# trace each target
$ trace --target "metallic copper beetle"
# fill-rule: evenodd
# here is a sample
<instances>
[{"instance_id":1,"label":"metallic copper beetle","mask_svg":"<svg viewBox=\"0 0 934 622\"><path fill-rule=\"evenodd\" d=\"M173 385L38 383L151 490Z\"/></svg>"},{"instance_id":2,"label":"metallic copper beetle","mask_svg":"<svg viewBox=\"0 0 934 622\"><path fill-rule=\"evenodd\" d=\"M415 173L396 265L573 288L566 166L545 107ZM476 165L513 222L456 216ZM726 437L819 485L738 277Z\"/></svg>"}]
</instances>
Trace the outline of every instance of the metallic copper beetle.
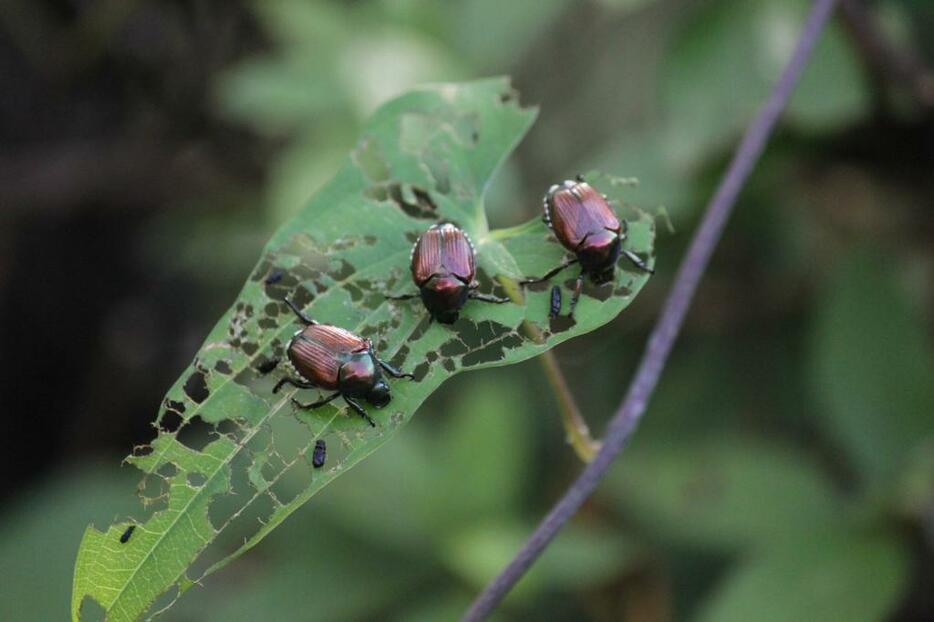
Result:
<instances>
[{"instance_id":1,"label":"metallic copper beetle","mask_svg":"<svg viewBox=\"0 0 934 622\"><path fill-rule=\"evenodd\" d=\"M411 254L411 269L413 280L419 290L419 294L409 294L390 298L394 300L405 300L420 296L431 317L441 323L452 324L458 319L460 311L469 298L491 303L507 303L509 299L477 292L475 250L465 232L452 223L431 225L416 241Z\"/></svg>"},{"instance_id":2,"label":"metallic copper beetle","mask_svg":"<svg viewBox=\"0 0 934 622\"><path fill-rule=\"evenodd\" d=\"M626 222L618 218L609 205L605 196L595 190L578 175L576 181L568 181L551 186L544 198L544 221L551 228L559 242L575 255L541 277L526 279L523 284L546 281L572 264L579 263L581 268L570 304L570 315L572 316L581 293L584 277L588 275L595 284L605 284L613 279L616 263L621 254L643 272L654 273L643 260L629 250L622 249L621 243L626 237Z\"/></svg>"},{"instance_id":3,"label":"metallic copper beetle","mask_svg":"<svg viewBox=\"0 0 934 622\"><path fill-rule=\"evenodd\" d=\"M384 407L391 399L389 384L383 378L381 369L394 378L415 378L410 374L403 373L391 366L377 356L370 341L340 327L319 323L309 318L288 299L286 302L305 327L295 333L287 347L287 356L295 372L300 376L300 381L287 377L281 379L272 390L275 394L285 383L300 388L318 388L336 392L313 403L303 404L293 398L292 402L299 408L314 409L330 402L339 396L371 425L376 425L357 399L364 399L376 407Z\"/></svg>"}]
</instances>

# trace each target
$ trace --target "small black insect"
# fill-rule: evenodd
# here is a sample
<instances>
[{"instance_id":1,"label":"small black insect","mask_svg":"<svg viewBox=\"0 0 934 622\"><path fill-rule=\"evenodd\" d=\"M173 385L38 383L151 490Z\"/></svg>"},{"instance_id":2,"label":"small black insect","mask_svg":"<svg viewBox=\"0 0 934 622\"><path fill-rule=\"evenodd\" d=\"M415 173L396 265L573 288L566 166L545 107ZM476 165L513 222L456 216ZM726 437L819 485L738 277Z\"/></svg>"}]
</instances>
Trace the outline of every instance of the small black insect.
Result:
<instances>
[{"instance_id":1,"label":"small black insect","mask_svg":"<svg viewBox=\"0 0 934 622\"><path fill-rule=\"evenodd\" d=\"M129 525L119 539L120 543L124 544L129 541L130 538L136 527L136 525Z\"/></svg>"},{"instance_id":2,"label":"small black insect","mask_svg":"<svg viewBox=\"0 0 934 622\"><path fill-rule=\"evenodd\" d=\"M549 317L553 319L558 317L560 314L562 303L561 287L559 285L555 285L551 290L550 299L550 310Z\"/></svg>"},{"instance_id":3,"label":"small black insect","mask_svg":"<svg viewBox=\"0 0 934 622\"><path fill-rule=\"evenodd\" d=\"M315 469L320 468L325 464L327 448L324 440L320 439L316 441L312 458L312 465Z\"/></svg>"},{"instance_id":4,"label":"small black insect","mask_svg":"<svg viewBox=\"0 0 934 622\"><path fill-rule=\"evenodd\" d=\"M272 285L277 283L281 281L285 273L283 270L278 270L278 269L271 272L264 281L266 285Z\"/></svg>"}]
</instances>

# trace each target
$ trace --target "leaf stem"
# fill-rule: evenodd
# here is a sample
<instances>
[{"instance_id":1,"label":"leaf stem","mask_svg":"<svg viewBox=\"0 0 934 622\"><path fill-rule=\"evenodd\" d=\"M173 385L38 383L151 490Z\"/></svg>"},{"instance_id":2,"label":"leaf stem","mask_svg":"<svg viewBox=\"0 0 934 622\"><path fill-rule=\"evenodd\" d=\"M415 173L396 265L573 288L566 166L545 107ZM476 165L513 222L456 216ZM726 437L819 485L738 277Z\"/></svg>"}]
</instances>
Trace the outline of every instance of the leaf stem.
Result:
<instances>
[{"instance_id":1,"label":"leaf stem","mask_svg":"<svg viewBox=\"0 0 934 622\"><path fill-rule=\"evenodd\" d=\"M591 462L602 444L592 439L589 428L581 413L552 351L548 350L538 357L544 369L545 375L558 401L559 410L566 433L567 440L581 460L586 463ZM505 277L497 277L511 300L520 304L524 303L524 296L520 285L513 280ZM545 343L545 337L536 325L528 321L523 321L523 331L536 343Z\"/></svg>"},{"instance_id":2,"label":"leaf stem","mask_svg":"<svg viewBox=\"0 0 934 622\"><path fill-rule=\"evenodd\" d=\"M558 400L558 405L566 435L566 439L580 459L586 463L590 463L598 452L602 444L591 437L590 430L577 405L552 350L549 350L539 357L547 379Z\"/></svg>"},{"instance_id":3,"label":"leaf stem","mask_svg":"<svg viewBox=\"0 0 934 622\"><path fill-rule=\"evenodd\" d=\"M708 207L683 260L625 398L609 424L603 445L593 461L588 465L545 517L510 563L478 596L463 618L463 622L474 622L485 619L548 545L560 529L577 511L597 486L633 432L656 386L694 295L719 239L738 195L764 148L803 71L821 33L838 0L815 0L791 58L766 102L747 129Z\"/></svg>"}]
</instances>

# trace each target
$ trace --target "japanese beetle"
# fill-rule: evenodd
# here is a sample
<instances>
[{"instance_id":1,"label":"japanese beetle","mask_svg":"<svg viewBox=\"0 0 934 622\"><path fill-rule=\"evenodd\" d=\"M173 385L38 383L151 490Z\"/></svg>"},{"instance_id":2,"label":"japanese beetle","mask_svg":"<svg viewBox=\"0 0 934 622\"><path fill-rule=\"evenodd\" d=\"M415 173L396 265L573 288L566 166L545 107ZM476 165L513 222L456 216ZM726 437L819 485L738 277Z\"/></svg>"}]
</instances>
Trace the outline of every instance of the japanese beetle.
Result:
<instances>
[{"instance_id":1,"label":"japanese beetle","mask_svg":"<svg viewBox=\"0 0 934 622\"><path fill-rule=\"evenodd\" d=\"M588 276L598 286L613 280L617 260L623 255L640 270L652 274L653 270L633 252L622 248L622 243L626 238L626 221L618 218L611 208L606 198L585 182L582 176L578 175L575 181L568 180L550 187L544 198L544 221L554 233L561 245L575 255L541 277L523 280L523 285L546 281L572 264L579 263L581 268L570 304L570 316L572 316L581 293L584 277Z\"/></svg>"},{"instance_id":2,"label":"japanese beetle","mask_svg":"<svg viewBox=\"0 0 934 622\"><path fill-rule=\"evenodd\" d=\"M312 456L312 466L316 469L320 468L325 464L327 448L325 440L320 439L316 441Z\"/></svg>"},{"instance_id":3,"label":"japanese beetle","mask_svg":"<svg viewBox=\"0 0 934 622\"><path fill-rule=\"evenodd\" d=\"M452 324L458 319L460 311L469 298L497 304L509 302L509 298L502 298L477 292L475 251L473 245L463 230L451 223L433 224L419 238L412 248L410 268L414 282L420 293L388 297L394 300L407 300L419 296L432 319L444 324Z\"/></svg>"},{"instance_id":4,"label":"japanese beetle","mask_svg":"<svg viewBox=\"0 0 934 622\"><path fill-rule=\"evenodd\" d=\"M292 403L301 409L315 409L342 395L345 402L371 425L375 427L375 423L357 400L364 399L376 407L384 407L391 399L389 385L382 376L381 368L392 377L413 379L414 375L401 372L379 358L376 354L370 341L340 327L319 323L309 318L290 300L285 300L287 304L305 326L294 334L287 347L287 355L293 369L301 380L296 380L289 377L282 378L274 387L273 393L277 393L283 385L289 384L298 388L319 388L336 392L313 403L302 404L293 398Z\"/></svg>"}]
</instances>

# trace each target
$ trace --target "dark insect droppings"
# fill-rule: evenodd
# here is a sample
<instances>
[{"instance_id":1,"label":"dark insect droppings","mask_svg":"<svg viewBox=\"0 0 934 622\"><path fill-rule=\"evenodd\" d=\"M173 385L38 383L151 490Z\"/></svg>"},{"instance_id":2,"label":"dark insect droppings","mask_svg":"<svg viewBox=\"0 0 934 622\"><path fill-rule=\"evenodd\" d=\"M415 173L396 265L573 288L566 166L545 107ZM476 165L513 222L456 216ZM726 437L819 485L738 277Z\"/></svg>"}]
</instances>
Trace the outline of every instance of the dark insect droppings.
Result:
<instances>
[{"instance_id":1,"label":"dark insect droppings","mask_svg":"<svg viewBox=\"0 0 934 622\"><path fill-rule=\"evenodd\" d=\"M132 534L136 527L135 525L131 525L127 527L127 528L121 536L120 539L120 543L124 544L129 541Z\"/></svg>"},{"instance_id":2,"label":"dark insect droppings","mask_svg":"<svg viewBox=\"0 0 934 622\"><path fill-rule=\"evenodd\" d=\"M550 310L549 317L553 319L558 317L560 313L562 301L561 287L557 285L552 287L550 299Z\"/></svg>"},{"instance_id":3,"label":"dark insect droppings","mask_svg":"<svg viewBox=\"0 0 934 622\"><path fill-rule=\"evenodd\" d=\"M320 439L316 441L312 458L312 464L315 469L320 468L325 464L326 458L326 442Z\"/></svg>"}]
</instances>

